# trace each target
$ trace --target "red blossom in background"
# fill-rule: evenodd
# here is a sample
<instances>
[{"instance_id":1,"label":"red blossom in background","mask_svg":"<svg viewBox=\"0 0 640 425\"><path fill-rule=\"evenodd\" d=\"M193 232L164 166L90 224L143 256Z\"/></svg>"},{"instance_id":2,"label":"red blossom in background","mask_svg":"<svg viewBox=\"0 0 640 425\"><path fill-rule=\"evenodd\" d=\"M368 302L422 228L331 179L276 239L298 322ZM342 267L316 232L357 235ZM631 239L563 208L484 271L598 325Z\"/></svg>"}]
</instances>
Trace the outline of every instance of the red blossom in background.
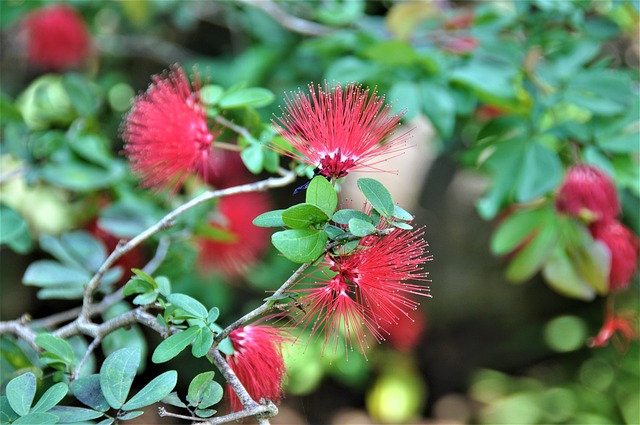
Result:
<instances>
[{"instance_id":1,"label":"red blossom in background","mask_svg":"<svg viewBox=\"0 0 640 425\"><path fill-rule=\"evenodd\" d=\"M259 192L248 192L220 198L216 214L209 224L212 230L220 230L228 238L200 236L197 240L200 250L198 262L203 271L217 270L227 277L235 277L243 275L249 267L259 261L269 244L270 231L266 228L253 226L252 222L255 217L271 209L269 199L265 193Z\"/></svg>"},{"instance_id":2,"label":"red blossom in background","mask_svg":"<svg viewBox=\"0 0 640 425\"><path fill-rule=\"evenodd\" d=\"M229 336L235 352L227 357L228 364L237 376L251 397L259 403L262 398L270 400L275 403L279 403L282 397L282 381L286 372L281 347L286 338L282 334L280 330L273 327L262 325L255 326L251 325L233 330ZM232 388L228 385L227 390L230 406L233 411L242 410L243 406Z\"/></svg>"},{"instance_id":3,"label":"red blossom in background","mask_svg":"<svg viewBox=\"0 0 640 425\"><path fill-rule=\"evenodd\" d=\"M327 257L326 262L332 272L337 274L315 282L308 287L293 290L301 295L299 302L306 309L300 320L306 327L312 322L311 335L324 332L324 341L323 348L330 344L336 349L343 332L347 350L353 349L354 344L364 354L367 344L367 330L376 340L381 341L394 330L396 325L420 304L411 297L414 295L430 297L427 286L407 282L418 281L428 282L428 273L420 268L432 258L426 255L428 244L422 237L424 233L422 229L412 231L395 230L390 234L382 237L370 236L362 239L359 247L355 252L335 257Z\"/></svg>"},{"instance_id":4,"label":"red blossom in background","mask_svg":"<svg viewBox=\"0 0 640 425\"><path fill-rule=\"evenodd\" d=\"M232 151L214 148L210 157L207 165L202 176L206 183L218 189L222 189L249 183L255 181L255 176L247 170L242 160L239 152Z\"/></svg>"},{"instance_id":5,"label":"red blossom in background","mask_svg":"<svg viewBox=\"0 0 640 425\"><path fill-rule=\"evenodd\" d=\"M556 197L556 210L583 219L590 222L615 218L620 212L621 208L620 203L615 185L609 176L599 169L593 166L585 164L579 164L571 167L568 171Z\"/></svg>"},{"instance_id":6,"label":"red blossom in background","mask_svg":"<svg viewBox=\"0 0 640 425\"><path fill-rule=\"evenodd\" d=\"M408 132L393 138L391 134L398 125L403 115L391 115L389 104L384 106L384 97L378 97L375 89L371 94L361 86L351 83L342 88L339 84L332 88L325 84L324 88L318 84L317 91L313 85L309 85L310 96L299 91L286 97L282 118L278 118L279 123L274 124L280 135L286 139L297 152L281 152L287 155L318 168L320 173L329 179L344 177L351 171L362 169L383 171L377 165L406 148L405 143L409 136Z\"/></svg>"},{"instance_id":7,"label":"red blossom in background","mask_svg":"<svg viewBox=\"0 0 640 425\"><path fill-rule=\"evenodd\" d=\"M22 28L26 36L27 45L26 50L28 60L33 64L43 69L57 71L73 68L81 64L90 52L91 44L91 36L81 17L72 7L62 4L58 4L36 10L28 15L23 22Z\"/></svg>"},{"instance_id":8,"label":"red blossom in background","mask_svg":"<svg viewBox=\"0 0 640 425\"><path fill-rule=\"evenodd\" d=\"M630 341L638 336L637 331L634 325L634 318L609 313L605 319L605 322L596 336L592 338L587 342L590 347L603 347L608 345L609 341L613 338L616 333L619 333L622 339L623 344L627 345Z\"/></svg>"},{"instance_id":9,"label":"red blossom in background","mask_svg":"<svg viewBox=\"0 0 640 425\"><path fill-rule=\"evenodd\" d=\"M596 222L589 228L594 239L603 243L607 248L611 257L609 279L609 290L614 291L626 289L629 286L631 279L637 270L638 266L639 244L638 238L633 232L618 221L613 219Z\"/></svg>"},{"instance_id":10,"label":"red blossom in background","mask_svg":"<svg viewBox=\"0 0 640 425\"><path fill-rule=\"evenodd\" d=\"M206 112L198 96L199 84L196 78L195 93L191 87L189 81L181 68L175 65L169 73L153 76L153 82L146 92L135 98L132 108L123 121L122 137L125 142L125 152L130 160L133 171L141 179L143 187L152 187L157 190L166 189L176 192L191 173L204 173L208 163L212 144L216 135L208 130L206 118Z\"/></svg>"}]
</instances>

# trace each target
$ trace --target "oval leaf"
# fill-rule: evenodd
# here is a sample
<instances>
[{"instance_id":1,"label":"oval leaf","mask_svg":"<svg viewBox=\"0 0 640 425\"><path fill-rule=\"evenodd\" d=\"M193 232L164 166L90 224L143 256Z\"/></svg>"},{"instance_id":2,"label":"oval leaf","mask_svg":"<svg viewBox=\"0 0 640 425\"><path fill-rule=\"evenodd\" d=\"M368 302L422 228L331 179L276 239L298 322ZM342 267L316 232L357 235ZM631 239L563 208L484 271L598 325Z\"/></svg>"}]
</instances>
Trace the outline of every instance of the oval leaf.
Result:
<instances>
[{"instance_id":1,"label":"oval leaf","mask_svg":"<svg viewBox=\"0 0 640 425\"><path fill-rule=\"evenodd\" d=\"M88 421L99 418L104 414L98 411L79 407L65 406L56 406L48 412L54 415L58 418L58 423L79 423Z\"/></svg>"},{"instance_id":2,"label":"oval leaf","mask_svg":"<svg viewBox=\"0 0 640 425\"><path fill-rule=\"evenodd\" d=\"M307 203L303 203L301 204L295 205L285 210L282 214L282 221L289 227L295 229L307 229L311 226L318 224L322 224L328 221L329 217L318 206Z\"/></svg>"},{"instance_id":3,"label":"oval leaf","mask_svg":"<svg viewBox=\"0 0 640 425\"><path fill-rule=\"evenodd\" d=\"M100 376L97 374L91 374L93 375L83 376L70 383L70 388L74 396L85 405L101 412L105 412L109 410L110 406L103 394L100 384Z\"/></svg>"},{"instance_id":4,"label":"oval leaf","mask_svg":"<svg viewBox=\"0 0 640 425\"><path fill-rule=\"evenodd\" d=\"M352 218L356 218L365 221L372 222L368 215L361 211L350 209L343 209L335 212L331 220L339 224L348 224Z\"/></svg>"},{"instance_id":5,"label":"oval leaf","mask_svg":"<svg viewBox=\"0 0 640 425\"><path fill-rule=\"evenodd\" d=\"M262 214L256 217L253 221L253 225L260 227L284 227L285 225L282 216L284 209L280 209L278 210L270 211Z\"/></svg>"},{"instance_id":6,"label":"oval leaf","mask_svg":"<svg viewBox=\"0 0 640 425\"><path fill-rule=\"evenodd\" d=\"M319 208L329 217L331 217L337 207L338 199L335 189L331 183L323 176L317 176L312 179L307 188L306 195L306 203L315 205Z\"/></svg>"},{"instance_id":7,"label":"oval leaf","mask_svg":"<svg viewBox=\"0 0 640 425\"><path fill-rule=\"evenodd\" d=\"M361 220L357 218L353 218L349 220L349 230L353 235L363 237L371 234L375 232L376 230L375 226L368 221Z\"/></svg>"},{"instance_id":8,"label":"oval leaf","mask_svg":"<svg viewBox=\"0 0 640 425\"><path fill-rule=\"evenodd\" d=\"M187 347L194 339L199 331L200 327L190 327L184 331L171 335L157 346L152 356L152 362L157 363L163 363L175 357Z\"/></svg>"},{"instance_id":9,"label":"oval leaf","mask_svg":"<svg viewBox=\"0 0 640 425\"><path fill-rule=\"evenodd\" d=\"M23 284L34 286L51 286L75 284L81 285L88 281L91 277L87 271L64 265L55 261L49 260L39 260L30 264L23 277Z\"/></svg>"},{"instance_id":10,"label":"oval leaf","mask_svg":"<svg viewBox=\"0 0 640 425\"><path fill-rule=\"evenodd\" d=\"M55 406L65 397L68 392L68 387L66 383L61 382L52 386L44 393L36 404L31 411L32 413L39 412L44 412L49 410Z\"/></svg>"},{"instance_id":11,"label":"oval leaf","mask_svg":"<svg viewBox=\"0 0 640 425\"><path fill-rule=\"evenodd\" d=\"M214 337L213 333L207 328L202 327L200 333L196 337L192 347L192 353L195 358L200 358L206 355L209 351L213 343Z\"/></svg>"},{"instance_id":12,"label":"oval leaf","mask_svg":"<svg viewBox=\"0 0 640 425\"><path fill-rule=\"evenodd\" d=\"M175 293L167 296L167 300L174 306L183 310L194 317L201 318L205 318L208 316L208 312L205 306L201 303L195 299L185 294Z\"/></svg>"},{"instance_id":13,"label":"oval leaf","mask_svg":"<svg viewBox=\"0 0 640 425\"><path fill-rule=\"evenodd\" d=\"M35 340L36 344L46 351L50 352L60 358L65 364L71 364L74 359L74 354L71 345L66 340L54 336L50 334L44 333L36 336Z\"/></svg>"},{"instance_id":14,"label":"oval leaf","mask_svg":"<svg viewBox=\"0 0 640 425\"><path fill-rule=\"evenodd\" d=\"M34 374L30 372L28 372L13 379L7 384L6 391L6 395L10 406L17 414L23 417L28 414L36 392L36 378Z\"/></svg>"},{"instance_id":15,"label":"oval leaf","mask_svg":"<svg viewBox=\"0 0 640 425\"><path fill-rule=\"evenodd\" d=\"M50 413L39 412L25 415L13 422L13 424L24 425L32 425L37 424L39 425L54 424L58 423L58 417Z\"/></svg>"},{"instance_id":16,"label":"oval leaf","mask_svg":"<svg viewBox=\"0 0 640 425\"><path fill-rule=\"evenodd\" d=\"M126 403L122 407L123 410L133 410L150 405L159 401L170 393L174 388L177 382L177 372L174 370L170 370L158 376L151 381Z\"/></svg>"},{"instance_id":17,"label":"oval leaf","mask_svg":"<svg viewBox=\"0 0 640 425\"><path fill-rule=\"evenodd\" d=\"M258 87L252 88L245 88L226 94L219 102L219 107L227 109L248 106L258 107L266 105L272 102L275 97L273 93L267 89Z\"/></svg>"},{"instance_id":18,"label":"oval leaf","mask_svg":"<svg viewBox=\"0 0 640 425\"><path fill-rule=\"evenodd\" d=\"M374 209L378 211L382 215L386 217L392 216L395 210L393 200L387 189L379 181L369 178L360 178L357 183L358 187L365 196Z\"/></svg>"},{"instance_id":19,"label":"oval leaf","mask_svg":"<svg viewBox=\"0 0 640 425\"><path fill-rule=\"evenodd\" d=\"M140 359L140 350L131 348L122 348L108 356L105 360L100 370L100 385L105 398L111 407L115 409L120 409L124 403L127 397L136 374Z\"/></svg>"},{"instance_id":20,"label":"oval leaf","mask_svg":"<svg viewBox=\"0 0 640 425\"><path fill-rule=\"evenodd\" d=\"M321 230L305 229L295 229L277 232L272 235L272 243L284 256L292 261L299 263L313 262L323 253L328 239L327 233Z\"/></svg>"}]
</instances>

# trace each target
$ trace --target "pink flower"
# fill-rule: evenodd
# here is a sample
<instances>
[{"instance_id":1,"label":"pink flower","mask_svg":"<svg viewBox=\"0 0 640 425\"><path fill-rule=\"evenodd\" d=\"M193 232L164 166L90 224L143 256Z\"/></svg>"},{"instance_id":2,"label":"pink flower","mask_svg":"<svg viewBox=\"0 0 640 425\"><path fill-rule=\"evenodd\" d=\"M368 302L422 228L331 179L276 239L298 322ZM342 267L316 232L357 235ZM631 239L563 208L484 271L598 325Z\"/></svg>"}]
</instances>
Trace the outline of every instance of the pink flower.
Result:
<instances>
[{"instance_id":1,"label":"pink flower","mask_svg":"<svg viewBox=\"0 0 640 425\"><path fill-rule=\"evenodd\" d=\"M62 4L58 4L36 10L28 15L23 22L22 27L25 33L27 41L26 53L29 61L40 68L56 71L73 68L79 65L88 55L91 45L91 37L81 17L72 7Z\"/></svg>"},{"instance_id":2,"label":"pink flower","mask_svg":"<svg viewBox=\"0 0 640 425\"><path fill-rule=\"evenodd\" d=\"M324 88L318 85L317 93L313 85L309 85L310 95L305 95L301 91L286 97L282 118L278 118L279 123L274 122L276 129L293 147L296 152L286 151L282 153L318 168L320 173L329 179L343 177L351 171L359 169L380 170L377 165L388 159L390 154L396 154L406 148L405 143L409 136L408 132L393 138L391 133L398 126L403 114L391 115L389 106L384 104L384 97L378 97L374 88L373 94L352 82L343 89L338 83L332 90L326 83Z\"/></svg>"},{"instance_id":3,"label":"pink flower","mask_svg":"<svg viewBox=\"0 0 640 425\"><path fill-rule=\"evenodd\" d=\"M590 222L615 218L620 213L621 207L616 188L609 176L599 169L593 166L585 164L579 164L571 167L568 171L556 197L556 210L583 219Z\"/></svg>"},{"instance_id":4,"label":"pink flower","mask_svg":"<svg viewBox=\"0 0 640 425\"><path fill-rule=\"evenodd\" d=\"M631 279L637 270L638 266L639 244L638 238L632 231L616 220L611 219L594 223L590 228L591 233L594 239L603 243L610 252L611 258L609 277L609 290L614 291L626 289L629 286Z\"/></svg>"},{"instance_id":5,"label":"pink flower","mask_svg":"<svg viewBox=\"0 0 640 425\"><path fill-rule=\"evenodd\" d=\"M281 350L282 343L286 340L279 329L264 325L250 325L233 330L229 337L235 351L234 355L226 356L229 365L254 401L260 402L262 398L270 400L275 403L279 403L282 397L282 381L286 372ZM234 391L228 385L227 392L232 410L237 411L243 408L240 401Z\"/></svg>"},{"instance_id":6,"label":"pink flower","mask_svg":"<svg viewBox=\"0 0 640 425\"><path fill-rule=\"evenodd\" d=\"M220 198L216 214L209 224L212 231L222 231L227 238L214 235L209 238L202 236L197 239L200 248L199 259L199 265L203 271L217 270L227 277L235 277L243 275L248 268L259 261L269 244L270 232L267 228L257 227L252 224L253 219L259 215L270 210L271 206L267 194L260 192L248 192Z\"/></svg>"},{"instance_id":7,"label":"pink flower","mask_svg":"<svg viewBox=\"0 0 640 425\"><path fill-rule=\"evenodd\" d=\"M325 279L317 280L308 287L293 290L300 295L300 304L306 309L300 320L306 327L312 322L311 335L324 332L324 348L329 344L333 345L335 351L343 333L347 351L353 349L354 343L363 354L367 345L367 331L378 341L384 340L399 322L409 315L410 311L415 310L419 303L411 297L415 295L431 297L428 293L429 288L423 285L408 283L408 281L419 281L428 282L427 274L421 267L432 258L426 255L428 244L422 237L424 232L420 229L412 231L404 231L396 229L390 234L382 237L370 236L362 239L357 250L351 253L338 256L327 256L325 260L330 269L335 275L325 275Z\"/></svg>"},{"instance_id":8,"label":"pink flower","mask_svg":"<svg viewBox=\"0 0 640 425\"><path fill-rule=\"evenodd\" d=\"M133 171L142 181L143 186L158 189L168 189L176 193L189 174L204 170L209 159L212 143L217 133L210 132L207 126L206 111L198 96L199 84L197 80L194 93L185 74L179 66L173 66L170 72L152 77L153 82L145 92L134 99L132 108L124 119L122 137L125 142L125 152L129 157Z\"/></svg>"}]
</instances>

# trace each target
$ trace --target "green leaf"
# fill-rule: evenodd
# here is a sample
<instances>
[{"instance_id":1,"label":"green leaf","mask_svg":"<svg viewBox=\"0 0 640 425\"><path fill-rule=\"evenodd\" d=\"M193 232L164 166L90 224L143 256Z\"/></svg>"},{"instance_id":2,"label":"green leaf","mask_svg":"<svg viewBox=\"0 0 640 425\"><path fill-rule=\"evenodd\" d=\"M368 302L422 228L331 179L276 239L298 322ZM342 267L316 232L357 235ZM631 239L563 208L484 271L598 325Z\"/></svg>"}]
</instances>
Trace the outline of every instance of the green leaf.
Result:
<instances>
[{"instance_id":1,"label":"green leaf","mask_svg":"<svg viewBox=\"0 0 640 425\"><path fill-rule=\"evenodd\" d=\"M153 363L163 363L177 356L181 352L195 339L200 328L198 327L191 327L170 336L159 344L154 351L152 358Z\"/></svg>"},{"instance_id":2,"label":"green leaf","mask_svg":"<svg viewBox=\"0 0 640 425\"><path fill-rule=\"evenodd\" d=\"M187 405L181 401L179 397L176 392L171 392L171 393L167 395L160 400L161 403L168 404L174 406L183 408L187 408Z\"/></svg>"},{"instance_id":3,"label":"green leaf","mask_svg":"<svg viewBox=\"0 0 640 425\"><path fill-rule=\"evenodd\" d=\"M274 94L268 89L257 87L252 88L245 88L225 94L219 102L219 106L224 109L229 109L243 107L247 106L260 107L270 104L275 98Z\"/></svg>"},{"instance_id":4,"label":"green leaf","mask_svg":"<svg viewBox=\"0 0 640 425\"><path fill-rule=\"evenodd\" d=\"M389 224L400 229L407 230L412 230L413 228L414 227L405 222L389 221Z\"/></svg>"},{"instance_id":5,"label":"green leaf","mask_svg":"<svg viewBox=\"0 0 640 425\"><path fill-rule=\"evenodd\" d=\"M490 243L491 252L495 255L505 255L517 248L522 243L538 228L544 226L545 222L552 220L555 213L551 207L547 206L543 208L529 209L519 210L510 215L501 223L492 236Z\"/></svg>"},{"instance_id":6,"label":"green leaf","mask_svg":"<svg viewBox=\"0 0 640 425\"><path fill-rule=\"evenodd\" d=\"M324 176L316 176L310 182L306 190L306 203L315 205L325 213L329 218L333 215L338 203L338 198L334 187Z\"/></svg>"},{"instance_id":7,"label":"green leaf","mask_svg":"<svg viewBox=\"0 0 640 425\"><path fill-rule=\"evenodd\" d=\"M448 139L452 136L454 128L456 115L454 98L452 97L450 88L439 85L428 80L424 80L420 82L420 90L422 102L422 109L429 119L442 139Z\"/></svg>"},{"instance_id":8,"label":"green leaf","mask_svg":"<svg viewBox=\"0 0 640 425\"><path fill-rule=\"evenodd\" d=\"M542 274L549 286L554 290L562 295L587 301L593 300L596 295L595 290L583 280L573 263L562 246L557 246L548 260L544 265L542 270Z\"/></svg>"},{"instance_id":9,"label":"green leaf","mask_svg":"<svg viewBox=\"0 0 640 425\"><path fill-rule=\"evenodd\" d=\"M224 94L224 88L218 85L204 85L200 90L199 95L200 93L200 98L205 105L216 105L220 100Z\"/></svg>"},{"instance_id":10,"label":"green leaf","mask_svg":"<svg viewBox=\"0 0 640 425\"><path fill-rule=\"evenodd\" d=\"M102 392L99 374L91 374L93 375L82 376L71 382L70 387L73 394L79 401L95 410L102 412L107 412L110 408L109 404Z\"/></svg>"},{"instance_id":11,"label":"green leaf","mask_svg":"<svg viewBox=\"0 0 640 425\"><path fill-rule=\"evenodd\" d=\"M213 307L209 310L207 318L208 323L215 323L215 322L218 318L220 313L219 309L217 307Z\"/></svg>"},{"instance_id":12,"label":"green leaf","mask_svg":"<svg viewBox=\"0 0 640 425\"><path fill-rule=\"evenodd\" d=\"M126 174L126 168L124 162L114 160L109 163L109 168L93 165L87 163L72 161L61 163L48 163L40 169L40 175L42 179L52 184L75 191L84 192L102 189L112 186L123 178Z\"/></svg>"},{"instance_id":13,"label":"green leaf","mask_svg":"<svg viewBox=\"0 0 640 425\"><path fill-rule=\"evenodd\" d=\"M403 221L412 221L415 217L410 213L404 209L397 205L394 205L393 219L394 218Z\"/></svg>"},{"instance_id":14,"label":"green leaf","mask_svg":"<svg viewBox=\"0 0 640 425\"><path fill-rule=\"evenodd\" d=\"M307 229L312 226L324 224L330 219L320 208L315 205L307 203L302 203L290 207L282 213L282 221L289 227L295 229Z\"/></svg>"},{"instance_id":15,"label":"green leaf","mask_svg":"<svg viewBox=\"0 0 640 425\"><path fill-rule=\"evenodd\" d=\"M6 396L0 396L0 423L11 423L20 417L11 407Z\"/></svg>"},{"instance_id":16,"label":"green leaf","mask_svg":"<svg viewBox=\"0 0 640 425\"><path fill-rule=\"evenodd\" d=\"M414 48L410 44L405 41L396 39L388 39L369 46L362 51L364 57L386 65L402 67L409 66L418 60L419 57Z\"/></svg>"},{"instance_id":17,"label":"green leaf","mask_svg":"<svg viewBox=\"0 0 640 425\"><path fill-rule=\"evenodd\" d=\"M254 174L258 174L263 171L264 157L263 149L261 145L257 144L253 144L242 150L241 155L242 160L246 167L250 171Z\"/></svg>"},{"instance_id":18,"label":"green leaf","mask_svg":"<svg viewBox=\"0 0 640 425\"><path fill-rule=\"evenodd\" d=\"M95 425L112 425L115 421L115 419L113 418L107 418L101 421L97 424Z\"/></svg>"},{"instance_id":19,"label":"green leaf","mask_svg":"<svg viewBox=\"0 0 640 425\"><path fill-rule=\"evenodd\" d=\"M392 197L384 185L376 180L369 178L360 178L357 183L358 187L367 199L374 209L378 211L383 217L389 217L393 215L395 209Z\"/></svg>"},{"instance_id":20,"label":"green leaf","mask_svg":"<svg viewBox=\"0 0 640 425\"><path fill-rule=\"evenodd\" d=\"M159 276L156 278L156 282L158 286L158 290L161 294L165 296L165 297L171 294L171 285L170 281L167 277L163 276Z\"/></svg>"},{"instance_id":21,"label":"green leaf","mask_svg":"<svg viewBox=\"0 0 640 425\"><path fill-rule=\"evenodd\" d=\"M47 390L41 397L34 407L31 410L32 413L40 412L44 412L49 410L55 406L67 395L68 391L67 384L60 382L56 384L47 389Z\"/></svg>"},{"instance_id":22,"label":"green leaf","mask_svg":"<svg viewBox=\"0 0 640 425\"><path fill-rule=\"evenodd\" d=\"M73 350L70 344L65 340L46 333L36 335L35 341L38 346L60 358L63 362L70 365L73 362L74 358Z\"/></svg>"},{"instance_id":23,"label":"green leaf","mask_svg":"<svg viewBox=\"0 0 640 425\"><path fill-rule=\"evenodd\" d=\"M202 409L205 409L221 401L223 394L222 386L214 380L214 372L204 372L197 375L191 382L188 389L187 400L191 406Z\"/></svg>"},{"instance_id":24,"label":"green leaf","mask_svg":"<svg viewBox=\"0 0 640 425\"><path fill-rule=\"evenodd\" d=\"M174 388L177 383L177 372L174 370L170 370L154 378L133 397L126 403L122 407L123 410L133 410L150 405L159 401L170 393Z\"/></svg>"},{"instance_id":25,"label":"green leaf","mask_svg":"<svg viewBox=\"0 0 640 425\"><path fill-rule=\"evenodd\" d=\"M403 110L407 112L404 117L409 120L415 117L421 110L420 106L422 101L418 85L414 81L398 81L393 83L388 93L388 99L392 101L392 112L399 115Z\"/></svg>"},{"instance_id":26,"label":"green leaf","mask_svg":"<svg viewBox=\"0 0 640 425\"><path fill-rule=\"evenodd\" d=\"M155 287L147 281L134 277L126 283L123 289L123 295L126 296L143 293L152 292L155 290Z\"/></svg>"},{"instance_id":27,"label":"green leaf","mask_svg":"<svg viewBox=\"0 0 640 425\"><path fill-rule=\"evenodd\" d=\"M327 234L328 234L329 238L334 240L339 237L345 235L346 233L342 228L335 226L331 225L327 225L324 229Z\"/></svg>"},{"instance_id":28,"label":"green leaf","mask_svg":"<svg viewBox=\"0 0 640 425\"><path fill-rule=\"evenodd\" d=\"M56 406L48 412L54 415L59 419L58 423L79 423L88 421L102 417L104 413L97 411L80 407L66 406Z\"/></svg>"},{"instance_id":29,"label":"green leaf","mask_svg":"<svg viewBox=\"0 0 640 425\"><path fill-rule=\"evenodd\" d=\"M116 409L120 409L124 403L130 391L140 360L140 350L129 348L123 348L107 356L100 370L100 384L104 397L112 408Z\"/></svg>"},{"instance_id":30,"label":"green leaf","mask_svg":"<svg viewBox=\"0 0 640 425\"><path fill-rule=\"evenodd\" d=\"M203 418L205 418L209 417L213 415L218 412L214 409L196 409L195 412L196 416Z\"/></svg>"},{"instance_id":31,"label":"green leaf","mask_svg":"<svg viewBox=\"0 0 640 425\"><path fill-rule=\"evenodd\" d=\"M95 113L99 105L101 97L97 95L94 85L82 75L74 73L68 73L63 75L62 84L67 93L75 111L80 115L86 117Z\"/></svg>"},{"instance_id":32,"label":"green leaf","mask_svg":"<svg viewBox=\"0 0 640 425\"><path fill-rule=\"evenodd\" d=\"M92 272L96 271L106 259L107 255L104 244L86 231L75 231L66 233L59 237L54 237L47 235L42 235L39 241L41 248L48 252L63 264Z\"/></svg>"},{"instance_id":33,"label":"green leaf","mask_svg":"<svg viewBox=\"0 0 640 425\"><path fill-rule=\"evenodd\" d=\"M200 330L195 339L192 346L192 353L195 358L200 358L206 355L209 351L212 345L214 340L214 336L212 332L206 327L201 327Z\"/></svg>"},{"instance_id":34,"label":"green leaf","mask_svg":"<svg viewBox=\"0 0 640 425\"><path fill-rule=\"evenodd\" d=\"M282 218L282 215L285 210L283 209L277 209L279 210L270 211L262 214L256 217L253 221L253 225L260 227L284 227L285 224Z\"/></svg>"},{"instance_id":35,"label":"green leaf","mask_svg":"<svg viewBox=\"0 0 640 425\"><path fill-rule=\"evenodd\" d=\"M138 305L147 305L152 303L156 301L158 294L157 292L151 292L147 293L141 294L135 297L132 301L133 304Z\"/></svg>"},{"instance_id":36,"label":"green leaf","mask_svg":"<svg viewBox=\"0 0 640 425\"><path fill-rule=\"evenodd\" d=\"M34 374L30 372L28 372L10 380L6 387L6 395L9 403L14 412L23 417L28 414L36 392L36 378Z\"/></svg>"},{"instance_id":37,"label":"green leaf","mask_svg":"<svg viewBox=\"0 0 640 425\"><path fill-rule=\"evenodd\" d=\"M357 218L353 218L349 220L349 230L353 235L363 237L375 233L376 229L369 221L365 221Z\"/></svg>"},{"instance_id":38,"label":"green leaf","mask_svg":"<svg viewBox=\"0 0 640 425\"><path fill-rule=\"evenodd\" d=\"M26 425L32 425L36 424L41 425L50 424L54 424L58 423L58 418L56 415L49 413L39 412L25 415L13 422L13 424Z\"/></svg>"},{"instance_id":39,"label":"green leaf","mask_svg":"<svg viewBox=\"0 0 640 425\"><path fill-rule=\"evenodd\" d=\"M313 262L323 253L328 239L327 233L321 230L305 229L294 229L277 232L272 235L272 243L284 256L294 262L300 263Z\"/></svg>"},{"instance_id":40,"label":"green leaf","mask_svg":"<svg viewBox=\"0 0 640 425\"><path fill-rule=\"evenodd\" d=\"M64 265L52 260L39 260L30 264L23 277L23 284L31 286L40 286L38 287L65 285L82 285L90 280L91 276L88 271Z\"/></svg>"},{"instance_id":41,"label":"green leaf","mask_svg":"<svg viewBox=\"0 0 640 425\"><path fill-rule=\"evenodd\" d=\"M539 143L532 143L526 151L516 190L516 197L519 202L527 202L545 194L557 187L562 179L563 171L562 164L556 152Z\"/></svg>"},{"instance_id":42,"label":"green leaf","mask_svg":"<svg viewBox=\"0 0 640 425\"><path fill-rule=\"evenodd\" d=\"M178 293L174 293L166 297L168 302L170 302L174 307L179 308L183 310L189 315L196 318L205 318L208 316L208 312L205 306L201 303L195 299L187 295Z\"/></svg>"},{"instance_id":43,"label":"green leaf","mask_svg":"<svg viewBox=\"0 0 640 425\"><path fill-rule=\"evenodd\" d=\"M331 220L336 223L345 225L348 224L350 219L356 218L363 221L372 221L368 215L361 211L350 209L343 209L335 212Z\"/></svg>"},{"instance_id":44,"label":"green leaf","mask_svg":"<svg viewBox=\"0 0 640 425\"><path fill-rule=\"evenodd\" d=\"M539 230L529 242L514 256L506 270L506 278L515 283L520 283L532 277L545 263L552 253L558 238L558 228L557 221L553 220L549 220L545 224L541 224Z\"/></svg>"},{"instance_id":45,"label":"green leaf","mask_svg":"<svg viewBox=\"0 0 640 425\"><path fill-rule=\"evenodd\" d=\"M26 223L22 216L12 209L3 204L0 204L0 228L3 232L0 232L0 244L7 244L15 251L22 254L27 252L30 248L32 243Z\"/></svg>"}]
</instances>

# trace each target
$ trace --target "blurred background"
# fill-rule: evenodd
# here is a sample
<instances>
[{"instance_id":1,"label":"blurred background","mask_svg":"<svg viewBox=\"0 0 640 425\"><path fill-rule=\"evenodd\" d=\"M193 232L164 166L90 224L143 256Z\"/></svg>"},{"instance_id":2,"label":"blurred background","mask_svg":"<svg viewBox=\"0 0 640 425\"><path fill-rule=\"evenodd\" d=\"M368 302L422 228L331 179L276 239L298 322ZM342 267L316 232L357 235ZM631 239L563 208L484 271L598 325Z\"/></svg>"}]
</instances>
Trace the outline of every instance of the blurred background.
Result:
<instances>
[{"instance_id":1,"label":"blurred background","mask_svg":"<svg viewBox=\"0 0 640 425\"><path fill-rule=\"evenodd\" d=\"M146 89L152 76L179 62L186 71L196 67L204 82L228 89L236 84L266 88L276 95L272 103L251 110L255 120L268 124L280 111L285 93L315 83L356 81L378 90L397 112L404 111L403 129L412 128L411 148L392 162L398 173L375 173L401 206L414 214L417 226L423 226L434 260L428 263L432 299L424 299L413 322L401 323L387 341L372 348L365 359L355 352L346 362L341 351L321 353L316 340L287 352L288 379L285 399L273 423L320 424L417 423L434 424L635 424L640 423L640 362L637 339L638 277L616 294L583 286L566 289L539 274L547 257L491 252L495 229L514 211L551 201L567 167L579 160L595 164L613 175L623 203L620 220L637 235L639 227L638 116L638 1L368 1L348 0L280 1L79 0L66 2L5 0L0 5L2 168L1 320L11 320L27 313L37 319L79 304L22 284L29 263L51 256L40 238L83 229L109 248L162 216L178 199L155 201L151 193L140 192L121 153L120 124L135 95ZM215 205L227 222L237 218L242 244L235 247L191 237L175 237L157 274L169 277L175 289L221 310L221 323L227 323L260 304L265 292L277 288L297 267L270 247L268 233L244 230L254 215L302 201L291 196L293 185L233 205ZM45 60L56 46L32 47L34 12L64 3L81 23L66 61ZM208 185L224 187L265 177L267 173L250 174L238 155L226 154ZM614 295L616 312L629 318L630 333L620 332L601 348L587 346L603 325ZM151 378L167 368L188 376L212 366L185 353L165 366L148 364L145 373ZM121 268L141 267L154 255L157 239L122 259ZM139 327L120 337L156 347L161 337ZM346 177L342 196L354 205L361 204L354 184L359 174ZM1 366L3 386L15 371L5 345ZM229 262L241 252L251 252L245 265ZM152 411L137 423L160 423ZM521 139L524 151L503 149ZM25 232L7 237L12 222ZM62 16L55 25L71 25ZM185 392L187 379L176 390ZM256 210L240 213L249 204Z\"/></svg>"}]
</instances>

